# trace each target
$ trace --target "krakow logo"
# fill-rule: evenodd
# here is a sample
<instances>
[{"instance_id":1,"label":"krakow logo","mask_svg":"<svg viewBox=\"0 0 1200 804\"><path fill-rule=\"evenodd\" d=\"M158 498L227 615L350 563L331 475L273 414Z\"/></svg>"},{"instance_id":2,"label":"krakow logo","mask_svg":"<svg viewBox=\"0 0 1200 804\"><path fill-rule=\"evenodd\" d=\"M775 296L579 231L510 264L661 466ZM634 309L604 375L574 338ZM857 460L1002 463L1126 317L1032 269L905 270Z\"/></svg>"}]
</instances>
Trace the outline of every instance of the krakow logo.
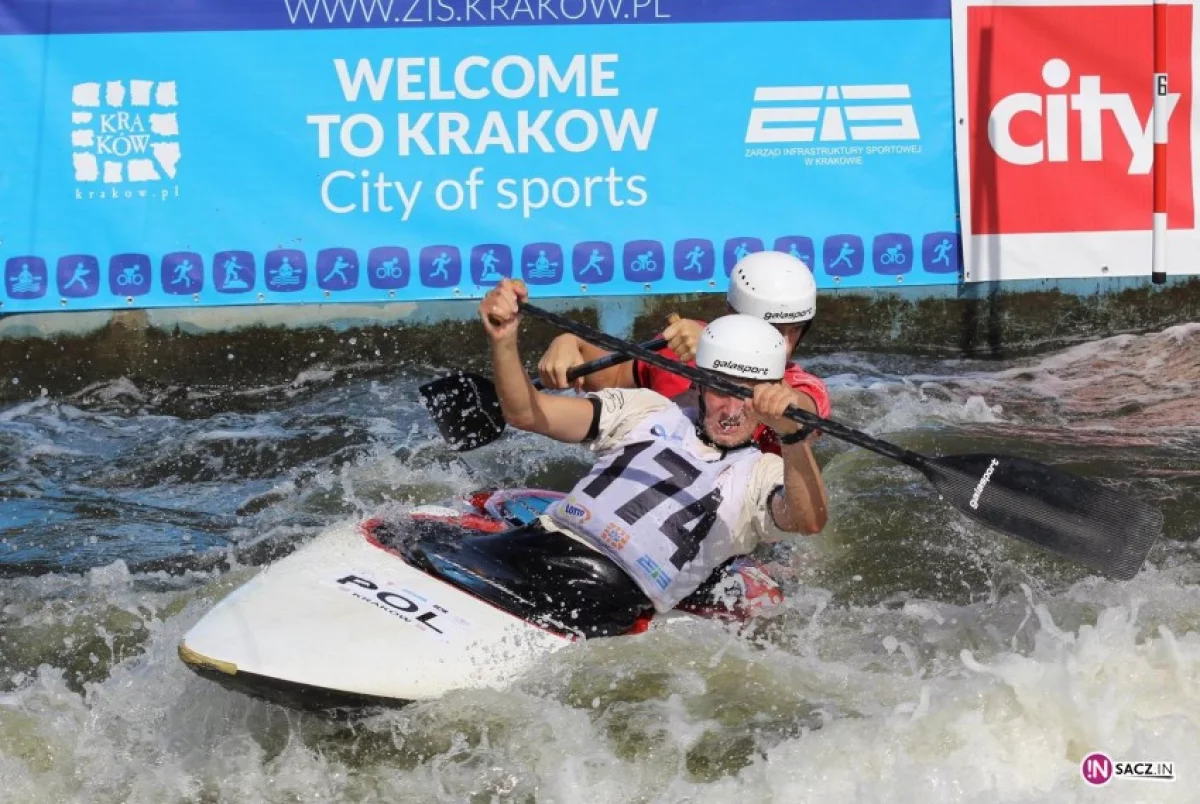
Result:
<instances>
[{"instance_id":1,"label":"krakow logo","mask_svg":"<svg viewBox=\"0 0 1200 804\"><path fill-rule=\"evenodd\" d=\"M178 105L175 81L132 80L78 83L72 87L71 139L74 179L81 184L119 185L128 183L143 184L175 179L180 155L178 115L173 109ZM76 188L76 198L119 197L114 189L99 191ZM124 197L145 196L145 190L128 191L123 192ZM161 189L162 199L168 197L170 191Z\"/></svg>"}]
</instances>

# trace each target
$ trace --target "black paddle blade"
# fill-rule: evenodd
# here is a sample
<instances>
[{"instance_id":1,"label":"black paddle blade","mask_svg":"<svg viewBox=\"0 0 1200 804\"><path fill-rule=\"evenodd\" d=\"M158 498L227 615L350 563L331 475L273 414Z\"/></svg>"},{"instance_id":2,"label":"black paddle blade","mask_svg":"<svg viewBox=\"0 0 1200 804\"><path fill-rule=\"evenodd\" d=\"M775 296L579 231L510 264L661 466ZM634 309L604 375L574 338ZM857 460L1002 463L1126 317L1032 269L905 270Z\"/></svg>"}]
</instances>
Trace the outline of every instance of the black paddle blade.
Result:
<instances>
[{"instance_id":1,"label":"black paddle blade","mask_svg":"<svg viewBox=\"0 0 1200 804\"><path fill-rule=\"evenodd\" d=\"M1089 480L1028 459L994 454L970 454L928 459L922 470L942 495L966 515L994 529L1029 542L1119 580L1128 580L1136 575L1162 529L1162 514L1158 509Z\"/></svg>"},{"instance_id":2,"label":"black paddle blade","mask_svg":"<svg viewBox=\"0 0 1200 804\"><path fill-rule=\"evenodd\" d=\"M430 382L418 388L422 403L432 416L443 438L457 451L468 451L495 441L504 432L505 424L496 390L491 381L479 375L466 372L459 373Z\"/></svg>"}]
</instances>

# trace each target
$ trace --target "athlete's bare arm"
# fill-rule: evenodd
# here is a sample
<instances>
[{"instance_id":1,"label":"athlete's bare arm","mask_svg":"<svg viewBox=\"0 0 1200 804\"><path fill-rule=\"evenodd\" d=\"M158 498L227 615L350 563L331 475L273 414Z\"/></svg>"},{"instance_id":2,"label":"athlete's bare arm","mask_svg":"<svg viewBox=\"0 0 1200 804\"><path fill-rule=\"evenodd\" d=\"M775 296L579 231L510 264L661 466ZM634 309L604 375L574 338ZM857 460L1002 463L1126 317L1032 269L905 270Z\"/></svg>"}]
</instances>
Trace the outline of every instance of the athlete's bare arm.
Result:
<instances>
[{"instance_id":1,"label":"athlete's bare arm","mask_svg":"<svg viewBox=\"0 0 1200 804\"><path fill-rule=\"evenodd\" d=\"M505 420L510 426L550 437L563 442L578 443L586 438L591 428L595 412L594 404L588 399L539 392L533 385L522 364L517 343L519 321L518 304L528 296L525 286L505 279L488 293L480 304L480 316L491 344L494 381Z\"/></svg>"},{"instance_id":2,"label":"athlete's bare arm","mask_svg":"<svg viewBox=\"0 0 1200 804\"><path fill-rule=\"evenodd\" d=\"M622 363L578 379L573 383L567 381L566 374L571 368L611 354L570 333L564 333L554 339L538 363L539 378L547 389L560 389L572 387L586 391L596 391L608 388L632 388L636 385L631 362Z\"/></svg>"},{"instance_id":3,"label":"athlete's bare arm","mask_svg":"<svg viewBox=\"0 0 1200 804\"><path fill-rule=\"evenodd\" d=\"M824 528L828 518L828 500L820 469L806 440L795 444L781 444L781 454L784 464L784 494L771 498L772 512L775 523L781 530L794 533L818 533ZM785 382L761 384L755 387L752 405L756 415L781 436L793 434L802 426L781 414L790 406L816 413L815 405L810 397L792 388Z\"/></svg>"}]
</instances>

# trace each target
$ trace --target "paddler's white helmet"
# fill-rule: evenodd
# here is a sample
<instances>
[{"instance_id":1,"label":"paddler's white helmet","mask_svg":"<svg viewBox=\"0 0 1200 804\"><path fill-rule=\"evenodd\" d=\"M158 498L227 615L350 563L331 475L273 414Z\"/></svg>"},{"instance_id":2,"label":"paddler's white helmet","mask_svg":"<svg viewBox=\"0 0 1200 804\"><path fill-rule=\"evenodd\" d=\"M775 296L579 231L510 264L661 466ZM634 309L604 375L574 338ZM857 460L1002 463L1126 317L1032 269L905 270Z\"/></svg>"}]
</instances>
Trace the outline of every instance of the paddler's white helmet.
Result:
<instances>
[{"instance_id":1,"label":"paddler's white helmet","mask_svg":"<svg viewBox=\"0 0 1200 804\"><path fill-rule=\"evenodd\" d=\"M699 339L695 361L697 366L731 376L755 380L777 381L783 378L788 358L787 344L782 334L762 318L743 314L732 314L714 319L704 329Z\"/></svg>"},{"instance_id":2,"label":"paddler's white helmet","mask_svg":"<svg viewBox=\"0 0 1200 804\"><path fill-rule=\"evenodd\" d=\"M748 254L733 267L726 299L734 311L762 319L772 324L791 324L812 320L815 314L817 289L811 270L804 262L788 253L776 251L762 251Z\"/></svg>"}]
</instances>

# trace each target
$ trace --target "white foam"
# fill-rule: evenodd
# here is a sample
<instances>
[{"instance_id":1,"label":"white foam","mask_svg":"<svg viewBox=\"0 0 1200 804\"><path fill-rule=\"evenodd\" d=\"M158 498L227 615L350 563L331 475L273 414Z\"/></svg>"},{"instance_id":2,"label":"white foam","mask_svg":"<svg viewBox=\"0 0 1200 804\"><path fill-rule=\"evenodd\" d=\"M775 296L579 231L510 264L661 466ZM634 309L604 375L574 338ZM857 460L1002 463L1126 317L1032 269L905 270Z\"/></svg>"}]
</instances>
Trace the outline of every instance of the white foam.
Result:
<instances>
[{"instance_id":1,"label":"white foam","mask_svg":"<svg viewBox=\"0 0 1200 804\"><path fill-rule=\"evenodd\" d=\"M83 638L103 612L138 611L148 641L82 694L69 688L63 671L44 664L0 701L0 779L28 800L151 801L203 798L272 801L283 795L359 801L484 799L613 802L636 800L960 802L1091 800L1077 769L1084 753L1104 749L1115 759L1172 760L1185 779L1170 785L1118 780L1107 794L1134 801L1189 802L1188 769L1200 765L1200 634L1195 628L1200 588L1174 575L1151 573L1128 585L1088 581L1053 599L1026 591L967 608L916 600L902 610L832 607L818 589L792 597L797 628L756 647L716 623L696 623L623 641L596 641L563 652L509 690L464 693L371 718L348 729L254 701L192 675L174 656L179 637L210 604L214 588L164 620L147 617L180 593L147 594L119 563L93 572L84 584L63 576L17 582L29 624L48 629L56 620L38 616L36 599L70 598ZM1156 610L1103 602L1169 591ZM1095 622L1069 628L1082 603L1095 608ZM1015 628L1022 646L1010 651L1007 634ZM990 626L1004 637L995 643L983 635Z\"/></svg>"},{"instance_id":2,"label":"white foam","mask_svg":"<svg viewBox=\"0 0 1200 804\"><path fill-rule=\"evenodd\" d=\"M284 440L292 438L296 435L278 426L265 425L238 430L228 429L213 429L194 434L193 439L200 442L223 441L233 441Z\"/></svg>"},{"instance_id":3,"label":"white foam","mask_svg":"<svg viewBox=\"0 0 1200 804\"><path fill-rule=\"evenodd\" d=\"M311 383L318 383L327 382L337 376L337 371L330 369L309 369L301 372L293 379L291 383L292 387L299 387Z\"/></svg>"},{"instance_id":4,"label":"white foam","mask_svg":"<svg viewBox=\"0 0 1200 804\"><path fill-rule=\"evenodd\" d=\"M1200 633L1175 642L1179 649L1173 657L1162 638L1137 645L1133 638L1136 630L1128 609L1104 610L1097 625L1059 639L1044 631L1031 655L1005 654L984 665L964 651L964 666L973 673L965 677L939 679L929 686L928 703L888 719L840 720L800 741L790 741L771 750L765 763L745 775L761 774L776 797L786 800L813 800L826 797L918 802L1007 800L1015 796L1057 801L1075 800L1086 793L1078 765L1087 752L1105 749L1114 759L1172 759L1182 768L1200 763L1200 705L1189 689L1200 679ZM1160 801L1187 801L1191 795L1183 785L1166 786L1120 781L1121 797L1142 795Z\"/></svg>"},{"instance_id":5,"label":"white foam","mask_svg":"<svg viewBox=\"0 0 1200 804\"><path fill-rule=\"evenodd\" d=\"M15 404L8 408L0 411L0 422L7 423L25 417L34 412L48 407L51 403L46 399L40 396L39 398Z\"/></svg>"},{"instance_id":6,"label":"white foam","mask_svg":"<svg viewBox=\"0 0 1200 804\"><path fill-rule=\"evenodd\" d=\"M717 623L689 623L626 640L596 641L565 650L505 691L464 693L346 725L328 722L255 701L193 675L176 657L177 640L213 602L259 569L238 566L222 575L137 575L120 561L80 575L6 579L0 588L0 794L21 801L133 802L231 800L658 802L835 801L941 802L1184 801L1195 799L1190 770L1200 766L1200 569L1190 560L1169 571L1148 570L1126 584L1090 579L1050 594L993 579L962 606L902 593L880 605L853 605L812 581L805 561L824 571L846 546L814 542L798 551L797 575L815 584L789 590L784 609L745 639ZM387 442L315 471L248 484L273 496L229 534L243 545L297 543L312 537L311 517L358 519L436 501L489 484L531 485L559 466L588 463L587 451L516 432L471 453L451 453L427 424L397 443L415 417L404 389L370 396L366 427ZM835 382L835 418L866 422L875 431L1019 420L1008 401L1026 383L1019 373L890 379L871 369ZM54 442L27 436L27 426L131 431L155 419L86 411L46 399L0 411L6 429L36 452ZM1079 760L1092 748L1122 758L1172 760L1183 778L1172 785L1117 780L1105 791L1090 791L1079 776ZM274 413L216 419L214 429L174 441L293 437ZM1117 349L1133 362L1166 355L1160 372L1180 359L1159 349L1174 336L1163 333ZM87 389L87 398L144 405L146 393L125 381ZM831 504L844 510L869 499L850 480L831 490ZM863 472L840 455L831 477ZM96 670L82 690L68 681L82 667Z\"/></svg>"}]
</instances>

